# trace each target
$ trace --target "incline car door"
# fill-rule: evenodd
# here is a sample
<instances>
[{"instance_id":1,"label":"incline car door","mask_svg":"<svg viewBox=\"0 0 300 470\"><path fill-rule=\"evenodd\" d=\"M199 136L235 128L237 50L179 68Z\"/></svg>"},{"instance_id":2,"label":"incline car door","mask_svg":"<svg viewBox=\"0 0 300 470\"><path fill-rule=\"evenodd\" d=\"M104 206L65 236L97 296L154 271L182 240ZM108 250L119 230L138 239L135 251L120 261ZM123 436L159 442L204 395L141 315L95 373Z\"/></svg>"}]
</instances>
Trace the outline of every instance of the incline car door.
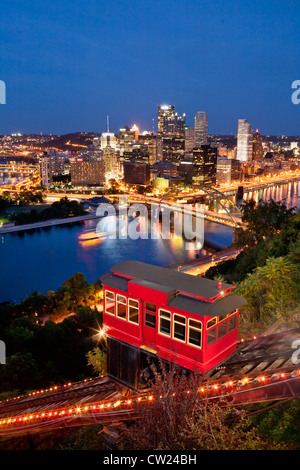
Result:
<instances>
[{"instance_id":1,"label":"incline car door","mask_svg":"<svg viewBox=\"0 0 300 470\"><path fill-rule=\"evenodd\" d=\"M156 339L157 323L157 319L156 304L149 302L143 301L143 320L142 331L143 345L155 350L156 350Z\"/></svg>"}]
</instances>

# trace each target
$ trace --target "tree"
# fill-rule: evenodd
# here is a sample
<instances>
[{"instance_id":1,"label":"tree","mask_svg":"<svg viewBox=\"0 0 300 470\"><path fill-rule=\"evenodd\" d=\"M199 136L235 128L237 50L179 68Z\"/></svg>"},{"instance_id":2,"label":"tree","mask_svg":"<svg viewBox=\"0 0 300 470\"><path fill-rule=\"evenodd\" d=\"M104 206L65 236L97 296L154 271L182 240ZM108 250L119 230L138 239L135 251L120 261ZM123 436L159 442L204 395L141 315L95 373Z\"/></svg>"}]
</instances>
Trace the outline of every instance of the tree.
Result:
<instances>
[{"instance_id":1,"label":"tree","mask_svg":"<svg viewBox=\"0 0 300 470\"><path fill-rule=\"evenodd\" d=\"M106 352L102 350L98 347L96 347L92 349L92 350L88 352L86 356L88 361L88 365L92 367L94 373L103 376L106 374L107 370L107 356Z\"/></svg>"},{"instance_id":2,"label":"tree","mask_svg":"<svg viewBox=\"0 0 300 470\"><path fill-rule=\"evenodd\" d=\"M86 305L88 301L88 297L93 289L93 287L87 283L85 276L81 273L76 273L68 279L58 290L58 295L59 299L63 304L69 311L73 311L76 305Z\"/></svg>"},{"instance_id":3,"label":"tree","mask_svg":"<svg viewBox=\"0 0 300 470\"><path fill-rule=\"evenodd\" d=\"M150 393L154 399L138 406L138 413L140 417L130 426L125 431L126 448L137 450L210 450L245 449L255 449L264 447L264 443L256 436L254 429L245 431L243 413L240 414L240 419L236 421L234 425L227 425L226 421L229 414L228 407L221 407L219 403L203 398L199 389L202 379L200 375L195 373L188 376L179 374L175 367L171 367L169 371L161 363L162 373L154 371L155 377L151 385Z\"/></svg>"},{"instance_id":4,"label":"tree","mask_svg":"<svg viewBox=\"0 0 300 470\"><path fill-rule=\"evenodd\" d=\"M0 391L13 390L18 390L22 392L31 388L39 385L40 379L40 371L37 362L31 353L25 353L17 352L17 353L8 357L6 365L1 367L0 372Z\"/></svg>"},{"instance_id":5,"label":"tree","mask_svg":"<svg viewBox=\"0 0 300 470\"><path fill-rule=\"evenodd\" d=\"M241 208L242 214L242 220L246 225L246 229L238 228L237 231L237 239L236 244L239 246L252 246L279 232L282 228L286 227L295 212L295 207L288 209L285 203L281 201L277 202L273 201L265 202L261 200L257 203L252 199L243 203Z\"/></svg>"},{"instance_id":6,"label":"tree","mask_svg":"<svg viewBox=\"0 0 300 470\"><path fill-rule=\"evenodd\" d=\"M237 293L246 298L247 302L242 311L240 327L243 327L243 321L247 320L251 322L260 322L262 326L267 326L278 318L285 319L289 319L291 309L298 305L300 295L299 284L299 275L298 266L292 262L290 258L286 257L279 257L277 258L269 258L264 266L257 267L252 274L248 274L245 280L241 283L237 289Z\"/></svg>"}]
</instances>

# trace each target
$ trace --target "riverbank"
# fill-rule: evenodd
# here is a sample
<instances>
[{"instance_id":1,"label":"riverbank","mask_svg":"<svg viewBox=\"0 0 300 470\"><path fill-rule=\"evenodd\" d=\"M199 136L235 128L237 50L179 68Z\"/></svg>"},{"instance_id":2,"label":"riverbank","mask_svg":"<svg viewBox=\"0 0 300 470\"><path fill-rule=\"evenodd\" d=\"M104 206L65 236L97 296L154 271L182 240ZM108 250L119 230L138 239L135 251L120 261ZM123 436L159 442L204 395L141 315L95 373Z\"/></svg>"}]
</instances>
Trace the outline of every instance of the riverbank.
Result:
<instances>
[{"instance_id":1,"label":"riverbank","mask_svg":"<svg viewBox=\"0 0 300 470\"><path fill-rule=\"evenodd\" d=\"M94 211L93 213L83 216L71 217L60 219L53 219L46 221L29 224L20 225L16 226L16 225L5 227L0 228L0 234L3 234L15 232L20 232L30 230L58 225L68 224L76 222L91 220L99 218Z\"/></svg>"}]
</instances>

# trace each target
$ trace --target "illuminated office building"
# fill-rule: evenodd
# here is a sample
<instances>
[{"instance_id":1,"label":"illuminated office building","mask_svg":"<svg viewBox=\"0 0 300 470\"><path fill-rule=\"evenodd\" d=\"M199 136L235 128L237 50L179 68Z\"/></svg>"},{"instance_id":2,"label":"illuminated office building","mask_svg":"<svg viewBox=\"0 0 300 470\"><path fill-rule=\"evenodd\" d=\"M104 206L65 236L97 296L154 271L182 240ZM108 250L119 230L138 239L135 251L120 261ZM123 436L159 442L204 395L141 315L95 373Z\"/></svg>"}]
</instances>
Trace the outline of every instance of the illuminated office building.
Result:
<instances>
[{"instance_id":1,"label":"illuminated office building","mask_svg":"<svg viewBox=\"0 0 300 470\"><path fill-rule=\"evenodd\" d=\"M173 118L175 115L175 105L159 105L158 108L158 134L162 134L164 130L164 119L167 118Z\"/></svg>"},{"instance_id":2,"label":"illuminated office building","mask_svg":"<svg viewBox=\"0 0 300 470\"><path fill-rule=\"evenodd\" d=\"M150 163L149 151L149 147L146 145L138 142L134 142L127 151L124 151L123 157L123 161L126 162Z\"/></svg>"},{"instance_id":3,"label":"illuminated office building","mask_svg":"<svg viewBox=\"0 0 300 470\"><path fill-rule=\"evenodd\" d=\"M217 154L217 148L209 145L203 145L199 148L195 148L193 151L193 175L192 179L194 184L211 185L216 185Z\"/></svg>"},{"instance_id":4,"label":"illuminated office building","mask_svg":"<svg viewBox=\"0 0 300 470\"><path fill-rule=\"evenodd\" d=\"M158 129L157 152L157 159L172 163L179 165L180 161L184 158L185 146L185 114L179 116L175 111L175 105L160 105L158 108Z\"/></svg>"},{"instance_id":5,"label":"illuminated office building","mask_svg":"<svg viewBox=\"0 0 300 470\"><path fill-rule=\"evenodd\" d=\"M139 135L138 142L143 144L148 147L149 158L149 162L152 166L158 159L158 137L155 133L145 132L143 134Z\"/></svg>"},{"instance_id":6,"label":"illuminated office building","mask_svg":"<svg viewBox=\"0 0 300 470\"><path fill-rule=\"evenodd\" d=\"M93 187L98 186L103 187L105 184L105 167L103 159L99 160L86 160L83 158L75 158L71 160L71 166L70 170L71 174L71 181L74 186L91 186Z\"/></svg>"},{"instance_id":7,"label":"illuminated office building","mask_svg":"<svg viewBox=\"0 0 300 470\"><path fill-rule=\"evenodd\" d=\"M50 156L48 155L44 155L43 157L42 155L40 162L40 166L41 184L47 188L48 190L52 183L52 161Z\"/></svg>"},{"instance_id":8,"label":"illuminated office building","mask_svg":"<svg viewBox=\"0 0 300 470\"><path fill-rule=\"evenodd\" d=\"M263 159L264 152L263 149L263 144L262 137L257 129L255 134L253 134L253 141L252 156L252 160L259 161Z\"/></svg>"},{"instance_id":9,"label":"illuminated office building","mask_svg":"<svg viewBox=\"0 0 300 470\"><path fill-rule=\"evenodd\" d=\"M251 125L247 121L247 119L239 119L238 122L237 146L237 159L243 162L247 162L252 159L253 137L253 131Z\"/></svg>"},{"instance_id":10,"label":"illuminated office building","mask_svg":"<svg viewBox=\"0 0 300 470\"><path fill-rule=\"evenodd\" d=\"M192 152L195 146L195 128L193 127L187 127L186 125L185 130L185 155L188 156L192 155Z\"/></svg>"},{"instance_id":11,"label":"illuminated office building","mask_svg":"<svg viewBox=\"0 0 300 470\"><path fill-rule=\"evenodd\" d=\"M225 157L218 157L217 160L216 182L219 185L223 185L230 184L231 182L232 162L232 160Z\"/></svg>"},{"instance_id":12,"label":"illuminated office building","mask_svg":"<svg viewBox=\"0 0 300 470\"><path fill-rule=\"evenodd\" d=\"M163 157L163 161L173 163L177 165L184 159L185 151L185 141L184 137L171 136L167 136L162 138L163 140L162 145Z\"/></svg>"},{"instance_id":13,"label":"illuminated office building","mask_svg":"<svg viewBox=\"0 0 300 470\"><path fill-rule=\"evenodd\" d=\"M130 162L124 162L124 183L130 185L150 185L150 166L148 163Z\"/></svg>"},{"instance_id":14,"label":"illuminated office building","mask_svg":"<svg viewBox=\"0 0 300 470\"><path fill-rule=\"evenodd\" d=\"M207 145L207 144L208 122L206 113L203 111L199 111L196 115L194 120L195 124L194 130L195 136L195 147L199 148L203 145Z\"/></svg>"},{"instance_id":15,"label":"illuminated office building","mask_svg":"<svg viewBox=\"0 0 300 470\"><path fill-rule=\"evenodd\" d=\"M110 147L114 149L116 148L116 138L114 134L110 131L109 122L109 116L107 116L107 122L106 131L102 133L101 138L101 148L102 150L107 147Z\"/></svg>"},{"instance_id":16,"label":"illuminated office building","mask_svg":"<svg viewBox=\"0 0 300 470\"><path fill-rule=\"evenodd\" d=\"M175 113L174 116L167 116L163 118L163 131L162 133L163 137L166 136L173 136L185 138L185 113L181 116L178 115L178 113Z\"/></svg>"},{"instance_id":17,"label":"illuminated office building","mask_svg":"<svg viewBox=\"0 0 300 470\"><path fill-rule=\"evenodd\" d=\"M105 178L107 182L110 179L117 179L118 177L119 168L117 154L116 149L108 146L102 150L103 154L103 158L105 170Z\"/></svg>"}]
</instances>

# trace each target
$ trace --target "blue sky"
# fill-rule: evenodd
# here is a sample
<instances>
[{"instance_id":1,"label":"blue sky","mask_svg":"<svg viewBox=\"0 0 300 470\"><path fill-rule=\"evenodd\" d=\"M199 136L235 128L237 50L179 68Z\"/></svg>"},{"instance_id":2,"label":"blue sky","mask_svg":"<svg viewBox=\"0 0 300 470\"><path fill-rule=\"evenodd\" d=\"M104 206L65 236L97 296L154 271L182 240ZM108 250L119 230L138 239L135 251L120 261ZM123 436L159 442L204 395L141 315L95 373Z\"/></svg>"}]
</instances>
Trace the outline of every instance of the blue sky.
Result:
<instances>
[{"instance_id":1,"label":"blue sky","mask_svg":"<svg viewBox=\"0 0 300 470\"><path fill-rule=\"evenodd\" d=\"M157 118L157 104L174 104L179 114L186 113L188 125L193 125L193 117L199 109L207 112L210 133L236 133L238 118L245 118L264 134L300 135L300 105L292 105L291 98L293 81L300 78L300 53L299 2L286 0L236 1L169 0L137 1L70 0L45 2L30 0L11 0L1 7L0 22L0 79L6 82L7 105L0 105L0 133L22 132L27 133L63 133L81 131L103 131L108 113L112 130L135 123L143 129L152 129L152 118Z\"/></svg>"}]
</instances>

